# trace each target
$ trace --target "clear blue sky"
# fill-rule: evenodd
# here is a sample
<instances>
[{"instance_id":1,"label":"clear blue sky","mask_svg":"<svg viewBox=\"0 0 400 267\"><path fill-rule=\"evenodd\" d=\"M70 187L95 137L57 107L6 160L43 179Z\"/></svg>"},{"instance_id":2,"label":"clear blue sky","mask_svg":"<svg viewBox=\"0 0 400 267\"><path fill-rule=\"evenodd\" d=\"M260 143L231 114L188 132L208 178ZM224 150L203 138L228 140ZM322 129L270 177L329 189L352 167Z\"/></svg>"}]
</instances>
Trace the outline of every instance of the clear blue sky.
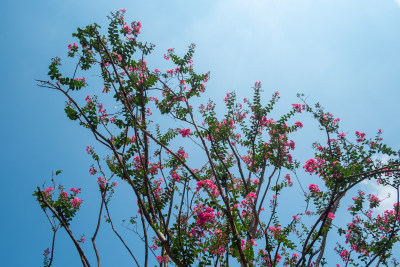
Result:
<instances>
[{"instance_id":1,"label":"clear blue sky","mask_svg":"<svg viewBox=\"0 0 400 267\"><path fill-rule=\"evenodd\" d=\"M78 0L54 1L47 0L3 2L0 14L1 35L0 50L0 75L2 82L0 93L0 111L3 115L1 137L1 173L3 188L3 208L0 224L0 266L41 266L43 249L50 246L51 233L48 223L32 195L35 187L50 179L52 170L64 169L59 181L69 186L95 186L95 180L87 173L91 162L85 153L85 147L92 142L89 134L66 118L63 111L64 99L54 91L37 87L33 79L46 79L47 68L51 58L57 56L65 58L67 45L75 41L70 35L78 27L95 22L106 27L108 12L127 8L126 20L139 20L143 23L142 38L157 45L155 55L150 62L156 68L162 61L162 54L170 47L176 48L176 53L184 53L190 43L196 43L195 66L201 72L212 71L207 96L222 101L215 101L221 106L226 91L235 90L240 97L248 96L254 81L262 81L266 96L278 90L283 98L279 107L286 108L296 101L296 93L301 92L308 96L310 103L319 102L341 119L342 129L351 133L358 129L373 135L379 127L385 131L384 138L387 143L398 149L400 76L400 1L390 0L334 0L291 0L281 1L273 0L131 1ZM65 234L59 233L54 266L79 266L79 258ZM104 241L102 246L104 266L124 265L129 258L123 253L119 259L104 255L124 250L103 224ZM98 208L98 202L85 203L74 224L76 234L85 233L88 239L93 234L94 218L84 214ZM120 220L135 214L136 208L125 203L130 200L115 198L115 224L120 225ZM315 127L305 131L304 143L298 145L300 159L304 160L301 149L308 151L312 141L320 135ZM122 233L129 239L135 235L121 228ZM88 189L87 197L96 194ZM91 252L89 241L85 246ZM93 252L88 254L93 259Z\"/></svg>"}]
</instances>

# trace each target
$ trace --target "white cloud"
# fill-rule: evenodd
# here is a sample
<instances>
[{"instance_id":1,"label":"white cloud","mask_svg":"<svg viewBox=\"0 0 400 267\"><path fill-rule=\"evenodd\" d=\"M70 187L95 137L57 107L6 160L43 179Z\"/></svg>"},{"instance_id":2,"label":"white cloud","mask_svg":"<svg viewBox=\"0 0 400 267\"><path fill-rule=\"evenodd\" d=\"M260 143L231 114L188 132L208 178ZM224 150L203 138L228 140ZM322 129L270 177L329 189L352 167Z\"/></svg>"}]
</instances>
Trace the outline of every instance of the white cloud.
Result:
<instances>
[{"instance_id":1,"label":"white cloud","mask_svg":"<svg viewBox=\"0 0 400 267\"><path fill-rule=\"evenodd\" d=\"M381 201L379 208L377 208L377 212L382 213L386 210L392 210L393 208L394 203L396 203L397 199L397 194L396 190L392 187L379 185L376 181L367 181L363 183L365 190L366 193L371 193L378 197Z\"/></svg>"},{"instance_id":2,"label":"white cloud","mask_svg":"<svg viewBox=\"0 0 400 267\"><path fill-rule=\"evenodd\" d=\"M380 213L384 212L385 210L389 210L393 209L393 204L397 202L397 193L396 189L390 186L384 186L377 183L376 180L370 180L368 181L363 181L362 183L365 188L366 193L371 193L378 197L381 201L381 203L377 211ZM375 156L375 154L372 158L373 161L380 160L383 164L387 164L390 158L388 155L383 155ZM400 4L400 0L396 0L396 1Z\"/></svg>"},{"instance_id":3,"label":"white cloud","mask_svg":"<svg viewBox=\"0 0 400 267\"><path fill-rule=\"evenodd\" d=\"M400 0L395 0L395 1L399 6L400 4Z\"/></svg>"}]
</instances>

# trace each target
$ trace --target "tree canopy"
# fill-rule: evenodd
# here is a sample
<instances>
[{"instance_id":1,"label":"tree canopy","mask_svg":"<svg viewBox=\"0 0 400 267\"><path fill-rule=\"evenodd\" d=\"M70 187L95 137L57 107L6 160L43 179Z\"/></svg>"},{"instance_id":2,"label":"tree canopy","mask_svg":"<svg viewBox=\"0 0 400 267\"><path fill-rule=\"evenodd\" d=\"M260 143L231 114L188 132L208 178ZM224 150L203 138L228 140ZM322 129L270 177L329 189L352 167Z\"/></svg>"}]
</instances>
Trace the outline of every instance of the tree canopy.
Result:
<instances>
[{"instance_id":1,"label":"tree canopy","mask_svg":"<svg viewBox=\"0 0 400 267\"><path fill-rule=\"evenodd\" d=\"M399 239L400 209L399 205L400 163L398 152L383 143L381 129L372 138L358 131L351 136L340 129L340 119L325 110L320 104L309 105L303 95L298 95L299 103L292 104L283 115L273 119L271 114L280 98L279 92L272 93L268 102L261 100L261 82L256 82L252 88L252 98L238 100L234 91L227 93L223 101L227 111L220 116L215 109L216 103L211 100L195 108L193 102L205 92L210 73L196 73L193 64L194 45L189 46L187 53L180 57L170 48L163 57L174 67L165 71L150 68L146 60L154 46L140 40L141 25L140 21L126 22L124 16L126 10L122 9L111 14L106 36L96 23L77 30L73 35L78 41L68 46L68 56L76 60L76 68L71 78L62 74L60 58L53 58L49 67L49 81L39 80L39 86L57 90L66 97L65 112L68 117L92 133L95 142L86 148L93 161L90 171L97 181L100 203L99 216L93 219L93 233L90 240L97 259L89 259L82 244L87 238L73 234L73 218L88 199L82 200L79 195L83 189L74 187L68 190L54 181L50 186L38 187L34 194L50 223L54 236L60 228L64 228L74 244L84 266L100 265L103 255L96 244L96 238L104 217L137 266L149 266L156 260L160 266L228 266L237 264L248 266L332 266L332 262L327 263L327 255L337 254L340 261L334 263L345 266L398 265L392 251ZM109 205L114 194L118 193L117 184L127 184L136 201L126 203L137 208L137 215L130 218L130 226L137 229L138 241L145 247L145 255L137 255L124 241L130 237L121 235L109 212ZM318 134L325 141L312 144L315 151L304 163L295 159L291 154L296 145L292 138L294 132L300 131L304 124L296 119L300 113L307 113L318 122L320 130ZM392 208L381 213L377 209L382 201L376 196L358 189L363 181L373 181L396 190L397 199ZM303 196L297 200L304 203L304 208L290 215L286 214L287 207L280 205L283 196L299 189ZM103 84L96 94L87 94L91 81L81 75L86 72L96 73ZM55 247L54 237L50 248L44 251L44 266L52 266ZM301 180L306 175L316 175L315 183L307 185ZM345 214L343 223L336 223L338 214ZM346 197L353 203L347 207L342 205ZM337 241L333 248L330 239Z\"/></svg>"}]
</instances>

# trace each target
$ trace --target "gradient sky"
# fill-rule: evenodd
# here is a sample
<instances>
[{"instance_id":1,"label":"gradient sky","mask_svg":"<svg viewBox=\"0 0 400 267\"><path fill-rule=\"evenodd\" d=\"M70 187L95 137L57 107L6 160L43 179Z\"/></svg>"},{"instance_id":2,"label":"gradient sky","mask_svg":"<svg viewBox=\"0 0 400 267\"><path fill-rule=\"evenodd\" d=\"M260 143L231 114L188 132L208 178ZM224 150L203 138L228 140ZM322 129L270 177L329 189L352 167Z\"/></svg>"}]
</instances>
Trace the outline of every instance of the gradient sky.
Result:
<instances>
[{"instance_id":1,"label":"gradient sky","mask_svg":"<svg viewBox=\"0 0 400 267\"><path fill-rule=\"evenodd\" d=\"M235 90L240 99L249 94L255 81L262 81L265 96L270 96L275 90L281 93L279 108L286 110L297 101L296 93L305 93L310 103L320 102L329 111L341 119L341 128L350 134L359 129L372 136L381 127L384 131L384 141L396 149L400 149L398 140L400 87L400 1L390 0L279 0L269 0L135 1L74 0L56 1L44 0L3 2L0 12L1 52L1 68L0 111L4 115L0 135L2 142L1 164L3 187L3 210L0 224L1 248L0 266L41 266L43 250L50 246L51 231L48 222L31 195L36 187L50 180L52 170L64 169L59 181L68 186L95 187L95 180L87 173L91 162L84 149L93 142L88 132L66 118L63 111L64 99L56 92L36 86L35 79L46 79L50 59L56 56L66 58L67 45L75 40L70 36L77 28L95 22L106 27L108 13L126 7L126 20L140 20L143 25L141 38L157 45L155 52L148 62L155 67L163 64L162 54L172 46L178 54L183 54L190 43L196 43L195 68L200 72L212 71L205 99L211 97L223 108L222 100L226 92ZM129 256L104 224L98 242L101 246L104 266L128 265ZM65 234L60 230L57 240L54 266L79 266L79 258ZM87 239L92 236L95 218L84 214L98 209L99 202L86 203L73 224L76 234L87 233ZM321 134L312 123L298 144L298 158L304 161L313 140L320 138ZM125 203L134 201L116 197L112 204L116 214L114 220L119 227L121 219L134 215L135 209ZM90 242L85 245L90 258L94 260ZM135 234L120 228L127 239ZM113 253L123 254L118 259L112 258ZM97 194L88 190L87 196Z\"/></svg>"}]
</instances>

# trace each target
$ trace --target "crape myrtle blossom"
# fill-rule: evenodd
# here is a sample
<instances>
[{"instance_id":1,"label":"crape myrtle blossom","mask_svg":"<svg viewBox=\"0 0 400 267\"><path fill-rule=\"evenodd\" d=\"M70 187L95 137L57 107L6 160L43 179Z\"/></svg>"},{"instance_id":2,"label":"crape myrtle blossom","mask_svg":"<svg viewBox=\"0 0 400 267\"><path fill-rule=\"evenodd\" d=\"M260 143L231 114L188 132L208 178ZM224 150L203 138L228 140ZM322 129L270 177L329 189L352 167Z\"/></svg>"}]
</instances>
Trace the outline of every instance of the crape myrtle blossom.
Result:
<instances>
[{"instance_id":1,"label":"crape myrtle blossom","mask_svg":"<svg viewBox=\"0 0 400 267\"><path fill-rule=\"evenodd\" d=\"M203 181L198 181L197 184L196 190L199 191L203 187L207 189L210 189L212 193L215 197L218 197L220 194L218 190L217 191L217 186L209 179L207 179Z\"/></svg>"},{"instance_id":2,"label":"crape myrtle blossom","mask_svg":"<svg viewBox=\"0 0 400 267\"><path fill-rule=\"evenodd\" d=\"M314 184L310 184L309 187L309 189L311 193L311 195L315 195L321 192L318 186L319 185Z\"/></svg>"},{"instance_id":3,"label":"crape myrtle blossom","mask_svg":"<svg viewBox=\"0 0 400 267\"><path fill-rule=\"evenodd\" d=\"M75 198L71 200L71 206L74 208L79 208L81 204L82 200L77 197L75 197Z\"/></svg>"},{"instance_id":4,"label":"crape myrtle blossom","mask_svg":"<svg viewBox=\"0 0 400 267\"><path fill-rule=\"evenodd\" d=\"M185 129L180 129L179 132L182 136L183 137L185 137L190 136L191 132L189 128Z\"/></svg>"},{"instance_id":5,"label":"crape myrtle blossom","mask_svg":"<svg viewBox=\"0 0 400 267\"><path fill-rule=\"evenodd\" d=\"M303 128L303 123L299 121L296 121L295 124L295 126L299 128Z\"/></svg>"},{"instance_id":6,"label":"crape myrtle blossom","mask_svg":"<svg viewBox=\"0 0 400 267\"><path fill-rule=\"evenodd\" d=\"M210 207L206 207L202 204L201 204L196 207L193 210L194 213L197 218L196 223L199 227L204 229L206 225L206 224L215 222L214 220L215 216L214 209Z\"/></svg>"},{"instance_id":7,"label":"crape myrtle blossom","mask_svg":"<svg viewBox=\"0 0 400 267\"><path fill-rule=\"evenodd\" d=\"M349 251L345 249L346 250L344 250L340 253L340 257L341 257L343 261L347 263L348 261L348 257L350 256L350 252Z\"/></svg>"},{"instance_id":8,"label":"crape myrtle blossom","mask_svg":"<svg viewBox=\"0 0 400 267\"><path fill-rule=\"evenodd\" d=\"M303 109L304 111L305 107L305 104L292 104L293 108L293 110L299 113L301 113Z\"/></svg>"},{"instance_id":9,"label":"crape myrtle blossom","mask_svg":"<svg viewBox=\"0 0 400 267\"><path fill-rule=\"evenodd\" d=\"M75 43L71 44L69 44L68 47L69 51L70 50L74 48L78 48L78 45Z\"/></svg>"},{"instance_id":10,"label":"crape myrtle blossom","mask_svg":"<svg viewBox=\"0 0 400 267\"><path fill-rule=\"evenodd\" d=\"M314 159L309 159L309 161L308 159L303 167L304 170L305 168L305 171L310 173L310 175L315 172L316 172L317 168L317 161Z\"/></svg>"},{"instance_id":11,"label":"crape myrtle blossom","mask_svg":"<svg viewBox=\"0 0 400 267\"><path fill-rule=\"evenodd\" d=\"M355 133L358 138L357 141L357 142L361 143L360 142L364 141L366 134L364 133L362 133L358 131L355 132Z\"/></svg>"},{"instance_id":12,"label":"crape myrtle blossom","mask_svg":"<svg viewBox=\"0 0 400 267\"><path fill-rule=\"evenodd\" d=\"M335 215L334 214L330 212L330 214L329 212L327 217L329 220L333 220L335 217Z\"/></svg>"},{"instance_id":13,"label":"crape myrtle blossom","mask_svg":"<svg viewBox=\"0 0 400 267\"><path fill-rule=\"evenodd\" d=\"M97 173L97 169L93 167L92 166L89 170L89 172L91 175L95 175Z\"/></svg>"},{"instance_id":14,"label":"crape myrtle blossom","mask_svg":"<svg viewBox=\"0 0 400 267\"><path fill-rule=\"evenodd\" d=\"M285 178L287 181L289 186L292 186L293 185L293 181L292 183L291 178L289 174L287 174L286 173Z\"/></svg>"}]
</instances>

